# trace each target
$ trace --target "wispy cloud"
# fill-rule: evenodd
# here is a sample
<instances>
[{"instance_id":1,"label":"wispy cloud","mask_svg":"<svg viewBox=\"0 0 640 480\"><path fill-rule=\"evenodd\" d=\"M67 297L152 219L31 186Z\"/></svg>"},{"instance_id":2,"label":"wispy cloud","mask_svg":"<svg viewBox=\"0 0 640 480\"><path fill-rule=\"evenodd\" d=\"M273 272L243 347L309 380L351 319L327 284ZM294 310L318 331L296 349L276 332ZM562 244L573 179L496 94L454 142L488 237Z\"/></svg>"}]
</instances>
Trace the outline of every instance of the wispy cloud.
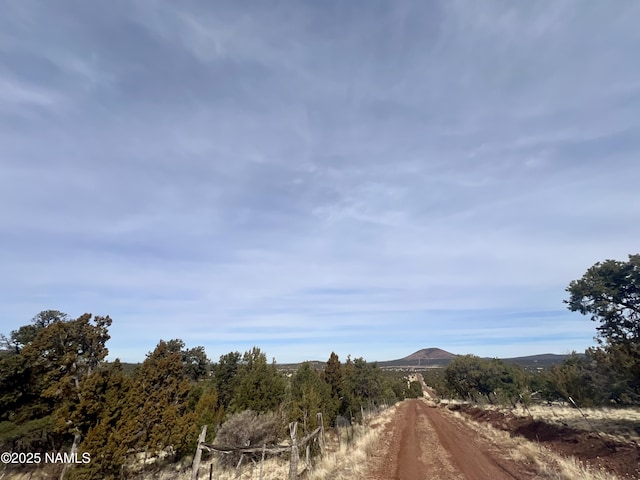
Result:
<instances>
[{"instance_id":1,"label":"wispy cloud","mask_svg":"<svg viewBox=\"0 0 640 480\"><path fill-rule=\"evenodd\" d=\"M100 4L7 2L0 23L0 203L2 332L17 328L42 309L57 308L78 316L86 311L113 316L111 354L138 361L162 338L182 338L189 344L204 344L210 356L258 345L280 361L327 357L331 350L383 360L429 346L493 356L529 352L581 350L593 343L594 323L563 310L564 287L597 261L636 252L639 227L640 69L635 59L640 42L636 22L640 8L634 1L606 7L570 1L547 6L459 1L349 3L331 2L238 5L234 2L176 4L152 1Z\"/></svg>"}]
</instances>

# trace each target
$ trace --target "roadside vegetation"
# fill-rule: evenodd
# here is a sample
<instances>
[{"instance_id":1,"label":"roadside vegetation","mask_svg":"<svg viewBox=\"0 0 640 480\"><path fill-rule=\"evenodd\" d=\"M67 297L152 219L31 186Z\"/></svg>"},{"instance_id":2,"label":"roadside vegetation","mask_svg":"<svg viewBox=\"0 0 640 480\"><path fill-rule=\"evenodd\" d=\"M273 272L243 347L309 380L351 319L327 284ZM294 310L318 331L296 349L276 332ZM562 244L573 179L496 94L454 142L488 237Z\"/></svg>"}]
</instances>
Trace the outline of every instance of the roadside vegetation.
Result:
<instances>
[{"instance_id":1,"label":"roadside vegetation","mask_svg":"<svg viewBox=\"0 0 640 480\"><path fill-rule=\"evenodd\" d=\"M639 478L640 472L637 467L637 453L640 446L640 309L640 255L631 255L628 262L607 260L588 269L582 278L571 282L568 287L569 299L565 301L571 311L579 312L597 323L597 347L588 349L584 354L573 354L560 365L533 371L495 359L483 359L470 355L457 357L444 369L423 372L425 382L439 394L438 400L450 404L464 402L480 408L451 407L465 412L464 419L488 436L508 445L513 459L533 465L541 478L598 480L618 478L614 472L619 472L620 478ZM488 410L503 412L495 415L482 413ZM545 449L540 443L553 442ZM474 418L483 418L481 423L473 422Z\"/></svg>"},{"instance_id":2,"label":"roadside vegetation","mask_svg":"<svg viewBox=\"0 0 640 480\"><path fill-rule=\"evenodd\" d=\"M541 403L586 407L607 406L619 408L640 405L640 255L630 255L627 262L608 260L590 267L582 278L571 282L566 290L569 294L569 299L565 301L569 309L585 315L598 324L596 328L598 346L587 350L584 354L573 354L560 365L555 365L550 368L532 371L497 359L484 359L472 355L458 356L444 369L431 369L423 372L426 383L444 397L455 398L493 405L509 405Z\"/></svg>"},{"instance_id":3,"label":"roadside vegetation","mask_svg":"<svg viewBox=\"0 0 640 480\"><path fill-rule=\"evenodd\" d=\"M86 314L74 320L58 310L46 310L36 315L31 322L1 338L0 353L0 450L18 452L89 452L91 463L60 467L59 476L69 479L128 479L140 474L140 465L188 465L196 448L198 435L203 425L209 425L205 442L256 445L286 441L288 422L298 422L303 435L319 427L317 413L321 411L325 429L347 424L356 430L368 413L406 398L422 397L421 384L397 372L389 373L361 358L341 360L334 352L320 368L304 362L296 371L285 374L257 347L243 353L231 351L212 363L201 346L189 348L180 339L161 340L140 366L127 371L119 361L105 362L111 317ZM606 420L599 421L594 411L584 416L585 407L631 408L640 405L640 255L631 255L628 262L609 260L593 265L582 278L569 283L567 308L588 316L598 324L598 346L546 370L533 372L497 359L482 359L472 355L458 356L444 369L424 371L424 380L442 398L454 398L492 406L522 407L528 416L543 415L533 405L551 405L550 411L562 423L570 423L558 405L580 410L580 415L593 429L604 433ZM632 417L625 439L632 440L638 417ZM323 468L328 473L341 461L335 455ZM220 463L230 469L238 460L230 456ZM626 435L618 430L606 433ZM16 466L15 470L34 468Z\"/></svg>"},{"instance_id":4,"label":"roadside vegetation","mask_svg":"<svg viewBox=\"0 0 640 480\"><path fill-rule=\"evenodd\" d=\"M127 373L119 361L105 362L111 318L87 314L73 320L60 311L48 310L37 314L31 322L3 337L3 347L0 354L0 450L16 452L88 452L92 457L90 463L71 466L63 475L70 479L111 479L128 478L139 473L140 464L165 465L189 463L196 448L198 435L203 425L209 425L206 442L240 446L270 444L287 439L288 422L300 422L299 432L304 435L318 427L317 412L322 413L325 428L333 427L339 419L351 425L361 422L363 414L383 404L390 405L405 398L422 396L419 384L387 373L361 358L341 360L334 352L319 371L305 362L289 377L278 370L275 363L268 363L266 354L257 347L243 353L230 351L214 363L207 358L203 347L188 348L180 339L161 340L140 366ZM232 468L237 460L229 456L224 464ZM36 468L15 466L14 470Z\"/></svg>"},{"instance_id":5,"label":"roadside vegetation","mask_svg":"<svg viewBox=\"0 0 640 480\"><path fill-rule=\"evenodd\" d=\"M619 476L605 469L590 466L572 456L563 456L544 446L539 443L494 427L490 423L475 421L459 412L455 411L450 414L455 418L474 429L478 434L489 442L498 446L500 450L507 453L507 457L511 460L531 466L540 480L622 480Z\"/></svg>"}]
</instances>

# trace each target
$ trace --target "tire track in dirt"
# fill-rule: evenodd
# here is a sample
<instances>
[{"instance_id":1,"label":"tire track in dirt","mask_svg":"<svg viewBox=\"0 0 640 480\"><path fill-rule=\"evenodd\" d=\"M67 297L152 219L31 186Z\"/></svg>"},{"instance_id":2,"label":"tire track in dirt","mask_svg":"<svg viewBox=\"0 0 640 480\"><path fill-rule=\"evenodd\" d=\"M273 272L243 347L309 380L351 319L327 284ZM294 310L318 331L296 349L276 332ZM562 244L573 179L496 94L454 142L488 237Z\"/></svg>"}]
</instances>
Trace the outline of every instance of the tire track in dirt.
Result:
<instances>
[{"instance_id":1,"label":"tire track in dirt","mask_svg":"<svg viewBox=\"0 0 640 480\"><path fill-rule=\"evenodd\" d=\"M386 428L384 434L387 440L382 457L378 459L369 477L378 480L521 480L533 478L533 474L517 464L498 457L473 430L458 422L453 422L444 416L437 408L428 406L423 400L412 400L404 403L399 407L395 418Z\"/></svg>"},{"instance_id":2,"label":"tire track in dirt","mask_svg":"<svg viewBox=\"0 0 640 480\"><path fill-rule=\"evenodd\" d=\"M503 479L508 480L529 478L531 476L526 472L519 472L517 466L512 462L496 458L495 453L490 451L487 445L479 439L476 432L460 423L454 423L444 417L439 410L420 401L419 408L429 420L441 444L450 454L454 464L467 480Z\"/></svg>"},{"instance_id":3,"label":"tire track in dirt","mask_svg":"<svg viewBox=\"0 0 640 480\"><path fill-rule=\"evenodd\" d=\"M415 426L416 422L416 409L410 407L405 410L402 426L402 430L400 438L400 446L398 454L398 460L395 473L394 478L416 478L421 468L419 464L420 452L421 450L419 441L417 439Z\"/></svg>"}]
</instances>

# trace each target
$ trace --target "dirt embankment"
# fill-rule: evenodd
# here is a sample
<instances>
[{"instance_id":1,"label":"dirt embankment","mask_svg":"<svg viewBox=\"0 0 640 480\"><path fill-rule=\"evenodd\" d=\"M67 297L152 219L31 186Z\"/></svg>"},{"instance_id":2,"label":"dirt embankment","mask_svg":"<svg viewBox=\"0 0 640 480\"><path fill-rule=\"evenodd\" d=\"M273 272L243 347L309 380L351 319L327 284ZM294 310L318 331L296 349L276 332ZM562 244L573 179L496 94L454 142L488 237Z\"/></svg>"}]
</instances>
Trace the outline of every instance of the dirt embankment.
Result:
<instances>
[{"instance_id":1,"label":"dirt embankment","mask_svg":"<svg viewBox=\"0 0 640 480\"><path fill-rule=\"evenodd\" d=\"M572 456L597 469L601 469L618 475L623 478L640 478L640 448L637 444L615 442L611 438L592 432L579 431L574 429L529 418L518 417L507 412L481 409L470 405L459 405L449 407L462 412L477 421L490 423L494 427L528 439L534 441L563 456Z\"/></svg>"},{"instance_id":2,"label":"dirt embankment","mask_svg":"<svg viewBox=\"0 0 640 480\"><path fill-rule=\"evenodd\" d=\"M496 447L489 444L470 428L459 422L452 422L446 418L446 413L437 408L428 406L423 400L413 400L404 403L398 410L396 419L386 427L383 451L374 463L369 478L379 480L458 480L495 480L530 479L535 477L535 473L524 466L506 459Z\"/></svg>"}]
</instances>

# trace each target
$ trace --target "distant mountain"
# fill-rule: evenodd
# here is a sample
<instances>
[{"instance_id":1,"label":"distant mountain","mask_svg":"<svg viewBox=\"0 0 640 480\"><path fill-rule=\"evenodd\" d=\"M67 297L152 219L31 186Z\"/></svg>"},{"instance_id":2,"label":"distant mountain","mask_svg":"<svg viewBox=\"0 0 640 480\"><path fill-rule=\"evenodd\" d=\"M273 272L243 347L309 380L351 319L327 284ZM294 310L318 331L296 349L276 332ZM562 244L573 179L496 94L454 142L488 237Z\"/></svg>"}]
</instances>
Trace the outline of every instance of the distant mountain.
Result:
<instances>
[{"instance_id":1,"label":"distant mountain","mask_svg":"<svg viewBox=\"0 0 640 480\"><path fill-rule=\"evenodd\" d=\"M419 350L412 354L400 359L388 361L377 362L379 366L387 368L429 368L446 367L457 355L438 348L427 348ZM548 354L535 355L511 358L506 358L500 359L506 362L519 365L530 370L536 370L542 368L548 368L554 365L563 363L570 355Z\"/></svg>"},{"instance_id":2,"label":"distant mountain","mask_svg":"<svg viewBox=\"0 0 640 480\"><path fill-rule=\"evenodd\" d=\"M379 366L388 368L393 367L442 367L447 365L456 355L438 348L428 348L419 350L412 354L400 359L382 362L378 362Z\"/></svg>"},{"instance_id":3,"label":"distant mountain","mask_svg":"<svg viewBox=\"0 0 640 480\"><path fill-rule=\"evenodd\" d=\"M425 348L427 349L422 349L406 357L401 360L408 360L412 361L423 360L452 360L456 355L438 348Z\"/></svg>"},{"instance_id":4,"label":"distant mountain","mask_svg":"<svg viewBox=\"0 0 640 480\"><path fill-rule=\"evenodd\" d=\"M541 354L522 357L506 358L502 359L503 361L519 365L523 367L532 369L545 368L558 364L560 364L570 357L571 355L552 354L546 353L548 354ZM583 353L578 354L579 357L584 357Z\"/></svg>"},{"instance_id":5,"label":"distant mountain","mask_svg":"<svg viewBox=\"0 0 640 480\"><path fill-rule=\"evenodd\" d=\"M379 366L386 369L401 368L439 368L446 367L457 355L438 348L426 348L417 351L403 358L389 361L379 361L375 362ZM529 356L500 359L506 362L519 365L529 370L537 370L541 368L545 369L557 364L564 362L570 355L549 354L530 355ZM296 371L302 363L292 363L290 364L277 364L277 368L283 371L290 372ZM326 362L318 361L310 361L311 366L318 370L322 370L326 366ZM584 354L577 354L583 357Z\"/></svg>"}]
</instances>

